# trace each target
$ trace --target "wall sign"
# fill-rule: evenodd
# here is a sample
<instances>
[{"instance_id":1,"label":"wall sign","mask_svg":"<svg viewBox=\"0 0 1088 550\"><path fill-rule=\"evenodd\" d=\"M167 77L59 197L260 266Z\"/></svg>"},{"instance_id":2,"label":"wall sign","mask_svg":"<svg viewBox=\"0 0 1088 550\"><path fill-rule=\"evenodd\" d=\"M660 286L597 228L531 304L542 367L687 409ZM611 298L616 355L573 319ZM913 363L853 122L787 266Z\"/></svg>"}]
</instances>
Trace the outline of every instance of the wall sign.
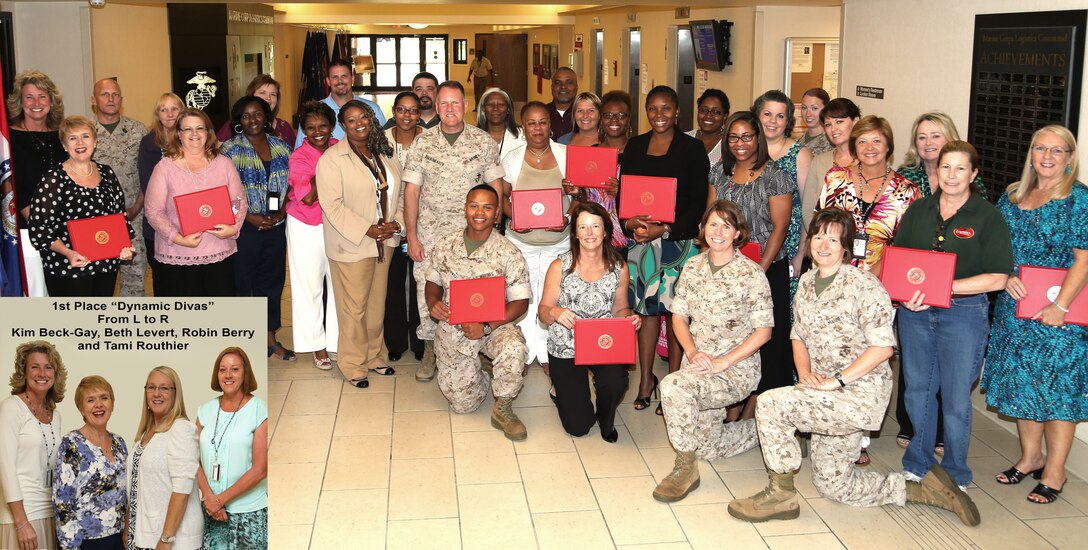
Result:
<instances>
[{"instance_id":1,"label":"wall sign","mask_svg":"<svg viewBox=\"0 0 1088 550\"><path fill-rule=\"evenodd\" d=\"M860 85L856 87L856 96L860 98L880 99L884 99L884 87L862 86Z\"/></svg>"},{"instance_id":2,"label":"wall sign","mask_svg":"<svg viewBox=\"0 0 1088 550\"><path fill-rule=\"evenodd\" d=\"M978 15L975 20L975 27L968 139L979 150L982 179L988 187L990 198L996 200L1007 185L1020 179L1032 134L1047 124L1062 124L1076 135L1079 116L1085 37L1088 10Z\"/></svg>"}]
</instances>

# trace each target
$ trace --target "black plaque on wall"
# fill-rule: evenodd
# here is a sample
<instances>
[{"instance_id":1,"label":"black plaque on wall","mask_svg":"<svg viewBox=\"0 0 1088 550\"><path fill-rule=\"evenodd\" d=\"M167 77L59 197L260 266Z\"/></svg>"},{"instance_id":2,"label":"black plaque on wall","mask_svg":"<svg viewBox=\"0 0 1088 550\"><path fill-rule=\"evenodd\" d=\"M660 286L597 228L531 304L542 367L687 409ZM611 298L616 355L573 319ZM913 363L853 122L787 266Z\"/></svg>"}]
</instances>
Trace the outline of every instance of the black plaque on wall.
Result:
<instances>
[{"instance_id":1,"label":"black plaque on wall","mask_svg":"<svg viewBox=\"0 0 1088 550\"><path fill-rule=\"evenodd\" d=\"M980 153L981 172L991 198L998 198L1008 184L1020 179L1032 134L1044 125L1057 124L1065 126L1076 135L1079 116L1087 10L976 15L968 137Z\"/></svg>"}]
</instances>

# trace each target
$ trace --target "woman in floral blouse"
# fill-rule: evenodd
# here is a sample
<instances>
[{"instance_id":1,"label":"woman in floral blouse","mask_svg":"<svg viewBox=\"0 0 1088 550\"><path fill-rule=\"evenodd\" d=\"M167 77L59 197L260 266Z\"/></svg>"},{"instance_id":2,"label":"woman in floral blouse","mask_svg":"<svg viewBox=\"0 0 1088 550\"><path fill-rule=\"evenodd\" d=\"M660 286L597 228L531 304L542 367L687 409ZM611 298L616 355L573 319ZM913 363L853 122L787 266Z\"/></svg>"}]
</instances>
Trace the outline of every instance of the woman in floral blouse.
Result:
<instances>
[{"instance_id":1,"label":"woman in floral blouse","mask_svg":"<svg viewBox=\"0 0 1088 550\"><path fill-rule=\"evenodd\" d=\"M110 383L100 376L92 375L82 379L75 392L76 406L86 422L82 427L67 434L60 440L59 457L54 467L53 503L57 519L58 548L92 550L120 550L124 548L122 536L126 499L125 491L127 450L125 442L121 437L108 431L107 425L114 409L114 393Z\"/></svg>"}]
</instances>

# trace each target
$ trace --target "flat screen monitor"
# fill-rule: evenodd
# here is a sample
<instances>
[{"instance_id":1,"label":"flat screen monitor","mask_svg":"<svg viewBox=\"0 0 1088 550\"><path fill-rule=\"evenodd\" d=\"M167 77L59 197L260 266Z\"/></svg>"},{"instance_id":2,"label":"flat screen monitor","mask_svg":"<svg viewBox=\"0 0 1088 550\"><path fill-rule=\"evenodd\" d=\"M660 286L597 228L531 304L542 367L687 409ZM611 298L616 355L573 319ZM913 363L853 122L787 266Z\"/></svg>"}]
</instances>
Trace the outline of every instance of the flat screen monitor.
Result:
<instances>
[{"instance_id":1,"label":"flat screen monitor","mask_svg":"<svg viewBox=\"0 0 1088 550\"><path fill-rule=\"evenodd\" d=\"M697 68L716 71L720 71L727 65L731 65L727 44L728 40L728 31L731 23L724 21L720 22L715 20L699 20L689 22L693 44L693 49Z\"/></svg>"}]
</instances>

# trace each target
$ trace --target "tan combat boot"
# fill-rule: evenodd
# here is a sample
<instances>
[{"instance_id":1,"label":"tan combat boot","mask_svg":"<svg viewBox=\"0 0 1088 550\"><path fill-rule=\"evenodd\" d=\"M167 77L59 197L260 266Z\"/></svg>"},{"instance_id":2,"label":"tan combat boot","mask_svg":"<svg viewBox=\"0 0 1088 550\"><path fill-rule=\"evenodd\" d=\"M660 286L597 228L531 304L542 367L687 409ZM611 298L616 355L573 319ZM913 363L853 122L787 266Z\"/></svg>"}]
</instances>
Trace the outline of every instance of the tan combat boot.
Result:
<instances>
[{"instance_id":1,"label":"tan combat boot","mask_svg":"<svg viewBox=\"0 0 1088 550\"><path fill-rule=\"evenodd\" d=\"M428 382L434 379L436 372L436 358L433 340L424 340L424 350L423 359L415 374L416 380L422 382Z\"/></svg>"},{"instance_id":2,"label":"tan combat boot","mask_svg":"<svg viewBox=\"0 0 1088 550\"><path fill-rule=\"evenodd\" d=\"M514 398L508 397L497 397L492 410L491 423L494 428L502 430L507 438L511 440L519 441L527 439L527 431L525 426L513 411L512 406Z\"/></svg>"},{"instance_id":3,"label":"tan combat boot","mask_svg":"<svg viewBox=\"0 0 1088 550\"><path fill-rule=\"evenodd\" d=\"M674 466L671 473L663 479L653 492L653 499L662 502L675 502L683 499L692 491L699 487L700 479L698 466L694 452L681 452L677 451Z\"/></svg>"},{"instance_id":4,"label":"tan combat boot","mask_svg":"<svg viewBox=\"0 0 1088 550\"><path fill-rule=\"evenodd\" d=\"M763 522L773 519L796 519L800 512L792 472L783 474L768 471L769 483L764 490L749 498L733 500L728 506L728 511L731 516L748 522Z\"/></svg>"},{"instance_id":5,"label":"tan combat boot","mask_svg":"<svg viewBox=\"0 0 1088 550\"><path fill-rule=\"evenodd\" d=\"M980 515L976 506L968 495L958 487L948 472L939 465L935 465L920 482L906 481L907 502L922 504L933 506L954 512L965 525L976 526L980 524Z\"/></svg>"}]
</instances>

